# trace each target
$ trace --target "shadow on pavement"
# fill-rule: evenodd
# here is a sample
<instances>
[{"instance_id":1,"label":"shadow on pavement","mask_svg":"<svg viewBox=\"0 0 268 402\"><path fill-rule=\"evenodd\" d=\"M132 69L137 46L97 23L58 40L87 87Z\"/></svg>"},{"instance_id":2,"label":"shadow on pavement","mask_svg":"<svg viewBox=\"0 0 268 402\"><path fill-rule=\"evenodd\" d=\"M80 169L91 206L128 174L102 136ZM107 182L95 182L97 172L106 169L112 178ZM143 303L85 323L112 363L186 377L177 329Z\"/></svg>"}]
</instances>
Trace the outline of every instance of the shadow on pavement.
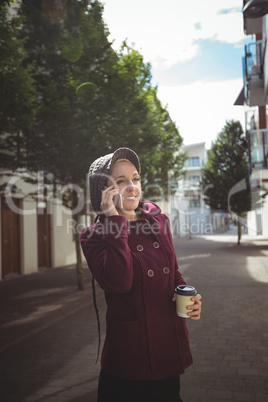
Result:
<instances>
[{"instance_id":1,"label":"shadow on pavement","mask_svg":"<svg viewBox=\"0 0 268 402\"><path fill-rule=\"evenodd\" d=\"M0 282L0 366L1 400L5 402L14 401L57 401L88 400L86 395L92 395L93 401L100 368L99 363L95 365L97 350L97 327L95 313L92 303L90 284L91 276L87 268L84 272L87 289L83 292L76 290L76 281L74 267L60 268ZM102 292L98 292L98 301L100 305L104 301Z\"/></svg>"}]
</instances>

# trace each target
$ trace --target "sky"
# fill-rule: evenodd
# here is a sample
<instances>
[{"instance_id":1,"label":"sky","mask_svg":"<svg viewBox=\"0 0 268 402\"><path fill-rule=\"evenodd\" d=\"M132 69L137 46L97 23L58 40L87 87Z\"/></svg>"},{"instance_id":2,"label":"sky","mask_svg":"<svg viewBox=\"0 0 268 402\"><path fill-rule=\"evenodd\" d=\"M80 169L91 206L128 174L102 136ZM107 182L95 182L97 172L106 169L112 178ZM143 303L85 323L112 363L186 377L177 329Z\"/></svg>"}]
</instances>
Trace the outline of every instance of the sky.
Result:
<instances>
[{"instance_id":1,"label":"sky","mask_svg":"<svg viewBox=\"0 0 268 402\"><path fill-rule=\"evenodd\" d=\"M102 0L104 7L103 17L110 33L109 40L113 43L113 47L117 52L125 38L128 44L132 46L142 54L145 62L149 62L152 67L152 84L158 87L158 97L169 113L184 140L185 145L201 142L205 142L208 149L228 120L239 120L244 128L244 111L243 106L233 106L234 102L243 86L242 69L242 58L244 54L244 45L249 42L251 38L245 36L243 28L242 0L164 0Z\"/></svg>"}]
</instances>

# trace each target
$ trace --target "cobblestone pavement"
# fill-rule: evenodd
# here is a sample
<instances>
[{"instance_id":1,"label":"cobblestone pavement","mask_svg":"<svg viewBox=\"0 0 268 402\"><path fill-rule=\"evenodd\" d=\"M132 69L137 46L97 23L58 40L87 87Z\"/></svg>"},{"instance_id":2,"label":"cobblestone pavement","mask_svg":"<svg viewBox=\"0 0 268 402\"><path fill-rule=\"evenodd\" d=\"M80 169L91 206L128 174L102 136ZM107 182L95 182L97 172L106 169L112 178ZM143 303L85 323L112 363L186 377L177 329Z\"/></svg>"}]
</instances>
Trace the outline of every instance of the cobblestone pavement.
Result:
<instances>
[{"instance_id":1,"label":"cobblestone pavement","mask_svg":"<svg viewBox=\"0 0 268 402\"><path fill-rule=\"evenodd\" d=\"M175 239L174 243L181 271L187 282L194 285L203 296L202 319L197 322L187 320L194 360L194 363L181 378L182 397L185 402L241 401L260 402L268 402L268 239L244 236L241 246L236 245L236 234L230 230L226 234L194 237L190 239ZM91 295L91 276L88 269L84 269L86 288L84 292L76 291L76 280L74 266L43 270L34 274L0 281L0 402L95 402L98 377L100 368L99 363L95 364L98 342L96 318ZM101 317L102 339L104 338L105 301L102 291L97 289L98 305Z\"/></svg>"},{"instance_id":2,"label":"cobblestone pavement","mask_svg":"<svg viewBox=\"0 0 268 402\"><path fill-rule=\"evenodd\" d=\"M236 245L237 238L234 230L222 235L206 236L194 238L182 244L179 240L175 240L175 246L181 271L188 284L194 284L203 298L202 320L196 322L192 321L188 323L194 363L182 377L182 399L186 402L210 402L219 401L268 402L268 300L267 296L268 284L268 240L244 236L241 246Z\"/></svg>"}]
</instances>

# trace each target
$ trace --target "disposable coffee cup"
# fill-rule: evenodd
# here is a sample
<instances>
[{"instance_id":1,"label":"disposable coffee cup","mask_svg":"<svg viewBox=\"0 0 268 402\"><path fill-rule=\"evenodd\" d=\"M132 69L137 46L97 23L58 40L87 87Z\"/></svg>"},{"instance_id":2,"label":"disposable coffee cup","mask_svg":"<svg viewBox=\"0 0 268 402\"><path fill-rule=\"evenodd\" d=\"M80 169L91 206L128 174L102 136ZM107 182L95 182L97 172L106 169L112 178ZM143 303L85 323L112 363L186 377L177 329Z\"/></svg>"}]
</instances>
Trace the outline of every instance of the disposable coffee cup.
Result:
<instances>
[{"instance_id":1,"label":"disposable coffee cup","mask_svg":"<svg viewBox=\"0 0 268 402\"><path fill-rule=\"evenodd\" d=\"M192 286L186 285L180 285L175 288L176 297L176 311L178 316L185 318L191 318L186 314L192 311L187 309L187 306L192 305L195 303L191 300L193 296L195 296L197 293L196 289Z\"/></svg>"}]
</instances>

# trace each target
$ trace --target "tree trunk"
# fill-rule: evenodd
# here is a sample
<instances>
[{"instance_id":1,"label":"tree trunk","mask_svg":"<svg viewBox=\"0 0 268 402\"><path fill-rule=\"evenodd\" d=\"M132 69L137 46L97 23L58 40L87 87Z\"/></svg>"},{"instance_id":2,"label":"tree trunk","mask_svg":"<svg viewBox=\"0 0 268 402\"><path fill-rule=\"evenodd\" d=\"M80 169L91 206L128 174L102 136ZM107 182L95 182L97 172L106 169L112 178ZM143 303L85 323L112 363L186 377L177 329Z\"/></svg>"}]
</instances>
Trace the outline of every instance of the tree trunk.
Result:
<instances>
[{"instance_id":1,"label":"tree trunk","mask_svg":"<svg viewBox=\"0 0 268 402\"><path fill-rule=\"evenodd\" d=\"M75 221L75 230L74 237L75 235L76 253L76 273L78 290L84 290L84 282L82 264L82 255L80 243L80 234L78 228L79 221L80 215L75 215L77 216L73 216L73 217Z\"/></svg>"},{"instance_id":2,"label":"tree trunk","mask_svg":"<svg viewBox=\"0 0 268 402\"><path fill-rule=\"evenodd\" d=\"M240 217L238 216L237 226L238 228L238 245L240 245L240 241L242 236L242 227Z\"/></svg>"}]
</instances>

